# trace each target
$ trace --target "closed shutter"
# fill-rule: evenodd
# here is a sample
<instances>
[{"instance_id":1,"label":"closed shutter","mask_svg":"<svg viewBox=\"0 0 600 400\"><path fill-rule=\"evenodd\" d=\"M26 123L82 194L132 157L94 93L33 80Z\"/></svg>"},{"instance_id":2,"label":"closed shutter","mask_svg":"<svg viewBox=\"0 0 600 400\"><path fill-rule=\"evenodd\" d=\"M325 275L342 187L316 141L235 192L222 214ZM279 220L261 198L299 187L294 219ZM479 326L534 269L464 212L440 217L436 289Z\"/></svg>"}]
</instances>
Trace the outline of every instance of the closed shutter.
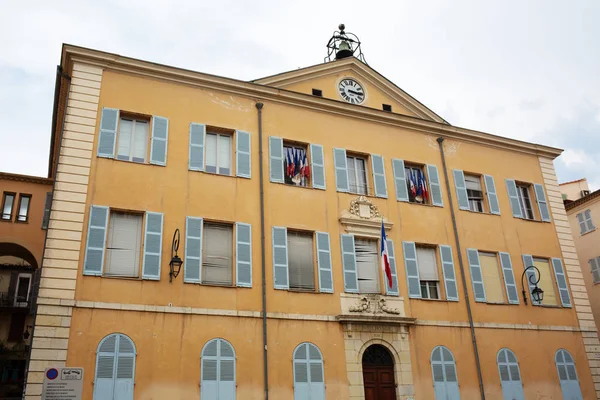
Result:
<instances>
[{"instance_id":1,"label":"closed shutter","mask_svg":"<svg viewBox=\"0 0 600 400\"><path fill-rule=\"evenodd\" d=\"M532 291L535 287L535 284L532 282L536 282L537 278L536 274L533 268L527 269L529 267L534 265L534 261L532 255L523 254L522 256L524 267L526 270L526 278L529 288L529 297L533 305L539 305L539 302L536 302L531 295Z\"/></svg>"},{"instance_id":2,"label":"closed shutter","mask_svg":"<svg viewBox=\"0 0 600 400\"><path fill-rule=\"evenodd\" d=\"M568 400L583 400L581 391L575 366L573 359L569 352L563 349L559 349L555 356L555 363L557 368L563 399Z\"/></svg>"},{"instance_id":3,"label":"closed shutter","mask_svg":"<svg viewBox=\"0 0 600 400\"><path fill-rule=\"evenodd\" d=\"M398 282L396 261L394 244L391 239L387 239L387 243L390 267L392 279L391 289L386 277L386 285L385 283L386 290L386 294L389 295L399 296Z\"/></svg>"},{"instance_id":4,"label":"closed shutter","mask_svg":"<svg viewBox=\"0 0 600 400\"><path fill-rule=\"evenodd\" d=\"M440 258L442 262L442 270L444 278L445 287L447 300L452 301L458 301L457 283L456 280L452 251L451 247L446 245L439 245Z\"/></svg>"},{"instance_id":5,"label":"closed shutter","mask_svg":"<svg viewBox=\"0 0 600 400\"><path fill-rule=\"evenodd\" d=\"M397 200L400 201L408 202L409 200L408 190L406 180L406 174L404 165L404 161L400 159L393 159L392 162L394 178L396 193Z\"/></svg>"},{"instance_id":6,"label":"closed shutter","mask_svg":"<svg viewBox=\"0 0 600 400\"><path fill-rule=\"evenodd\" d=\"M114 150L116 141L118 121L119 121L119 109L103 108L100 126L100 132L98 142L97 155L100 157L114 158Z\"/></svg>"},{"instance_id":7,"label":"closed shutter","mask_svg":"<svg viewBox=\"0 0 600 400\"><path fill-rule=\"evenodd\" d=\"M146 212L144 253L142 278L145 279L156 280L160 280L161 259L162 249L163 213Z\"/></svg>"},{"instance_id":8,"label":"closed shutter","mask_svg":"<svg viewBox=\"0 0 600 400\"><path fill-rule=\"evenodd\" d=\"M385 175L385 171L383 157L379 155L372 154L371 156L373 177L375 193L376 197L387 198L387 188Z\"/></svg>"},{"instance_id":9,"label":"closed shutter","mask_svg":"<svg viewBox=\"0 0 600 400\"><path fill-rule=\"evenodd\" d=\"M315 290L314 267L314 238L312 233L308 233L296 231L287 231L288 270L289 284L289 288L293 289L308 290Z\"/></svg>"},{"instance_id":10,"label":"closed shutter","mask_svg":"<svg viewBox=\"0 0 600 400\"><path fill-rule=\"evenodd\" d=\"M284 162L283 141L280 137L269 137L270 170L270 181L278 183L284 183Z\"/></svg>"},{"instance_id":11,"label":"closed shutter","mask_svg":"<svg viewBox=\"0 0 600 400\"><path fill-rule=\"evenodd\" d=\"M139 270L141 243L142 216L123 213L112 212L110 216L107 242L106 247L106 265L104 269L104 275L111 276L139 277Z\"/></svg>"},{"instance_id":12,"label":"closed shutter","mask_svg":"<svg viewBox=\"0 0 600 400\"><path fill-rule=\"evenodd\" d=\"M589 260L590 268L593 278L593 282L596 283L600 282L600 257L597 257Z\"/></svg>"},{"instance_id":13,"label":"closed shutter","mask_svg":"<svg viewBox=\"0 0 600 400\"><path fill-rule=\"evenodd\" d=\"M118 351L116 359L116 376L114 396L114 400L133 400L134 396L134 383L135 361L135 348L132 341L127 337L123 335L118 335Z\"/></svg>"},{"instance_id":14,"label":"closed shutter","mask_svg":"<svg viewBox=\"0 0 600 400\"><path fill-rule=\"evenodd\" d=\"M409 298L421 298L422 296L420 285L419 270L417 259L416 247L414 242L403 242L403 248L405 268L407 279L408 288L408 292Z\"/></svg>"},{"instance_id":15,"label":"closed shutter","mask_svg":"<svg viewBox=\"0 0 600 400\"><path fill-rule=\"evenodd\" d=\"M584 213L582 212L583 213L579 213L575 216L577 216L578 223L580 227L580 234L583 234L587 232L587 228L585 220Z\"/></svg>"},{"instance_id":16,"label":"closed shutter","mask_svg":"<svg viewBox=\"0 0 600 400\"><path fill-rule=\"evenodd\" d=\"M486 302L485 290L481 268L478 251L475 249L467 249L467 252L470 268L475 301L480 302Z\"/></svg>"},{"instance_id":17,"label":"closed shutter","mask_svg":"<svg viewBox=\"0 0 600 400\"><path fill-rule=\"evenodd\" d=\"M202 124L195 123L190 123L189 161L189 170L196 171L204 171L205 160L204 159L204 151L206 131L206 125Z\"/></svg>"},{"instance_id":18,"label":"closed shutter","mask_svg":"<svg viewBox=\"0 0 600 400\"><path fill-rule=\"evenodd\" d=\"M510 254L503 252L499 252L502 269L505 285L507 296L509 303L514 304L519 304L518 293L511 261Z\"/></svg>"},{"instance_id":19,"label":"closed shutter","mask_svg":"<svg viewBox=\"0 0 600 400\"><path fill-rule=\"evenodd\" d=\"M435 396L436 400L459 400L460 398L456 369L456 365L452 354L445 346L438 346L432 351L431 359L432 375L433 379Z\"/></svg>"},{"instance_id":20,"label":"closed shutter","mask_svg":"<svg viewBox=\"0 0 600 400\"><path fill-rule=\"evenodd\" d=\"M238 287L252 287L252 251L251 228L251 224L240 223L236 223L236 282Z\"/></svg>"},{"instance_id":21,"label":"closed shutter","mask_svg":"<svg viewBox=\"0 0 600 400\"><path fill-rule=\"evenodd\" d=\"M202 245L202 238L203 218L187 217L186 220L185 245L184 276L184 283L201 283Z\"/></svg>"},{"instance_id":22,"label":"closed shutter","mask_svg":"<svg viewBox=\"0 0 600 400\"><path fill-rule=\"evenodd\" d=\"M202 263L201 272L202 282L212 284L229 286L233 285L233 229L232 225L226 224L203 222L203 240Z\"/></svg>"},{"instance_id":23,"label":"closed shutter","mask_svg":"<svg viewBox=\"0 0 600 400\"><path fill-rule=\"evenodd\" d=\"M314 345L310 343L301 343L294 352L293 359L294 391L294 400L325 400L324 372L322 355L319 349Z\"/></svg>"},{"instance_id":24,"label":"closed shutter","mask_svg":"<svg viewBox=\"0 0 600 400\"><path fill-rule=\"evenodd\" d=\"M312 187L319 189L326 189L325 171L324 164L324 157L323 146L316 144L310 144L311 160Z\"/></svg>"},{"instance_id":25,"label":"closed shutter","mask_svg":"<svg viewBox=\"0 0 600 400\"><path fill-rule=\"evenodd\" d=\"M587 231L591 231L595 229L595 227L593 224L591 214L591 210L587 209L589 210L585 210L583 214L584 214Z\"/></svg>"},{"instance_id":26,"label":"closed shutter","mask_svg":"<svg viewBox=\"0 0 600 400\"><path fill-rule=\"evenodd\" d=\"M288 259L287 248L287 229L284 227L272 227L272 240L273 264L274 286L275 289L289 289Z\"/></svg>"},{"instance_id":27,"label":"closed shutter","mask_svg":"<svg viewBox=\"0 0 600 400\"><path fill-rule=\"evenodd\" d=\"M497 356L497 361L501 383L503 396L504 400L525 400L521 379L519 366L516 358L513 352L508 349L501 349Z\"/></svg>"},{"instance_id":28,"label":"closed shutter","mask_svg":"<svg viewBox=\"0 0 600 400\"><path fill-rule=\"evenodd\" d=\"M552 258L552 263L557 284L559 291L562 306L570 308L572 307L570 296L562 262L560 258Z\"/></svg>"},{"instance_id":29,"label":"closed shutter","mask_svg":"<svg viewBox=\"0 0 600 400\"><path fill-rule=\"evenodd\" d=\"M236 396L236 361L235 352L230 343L223 339L213 339L206 344L202 352L201 373L201 399L230 400L235 400Z\"/></svg>"},{"instance_id":30,"label":"closed shutter","mask_svg":"<svg viewBox=\"0 0 600 400\"><path fill-rule=\"evenodd\" d=\"M544 190L543 185L539 184L534 184L534 189L536 194L536 198L538 206L540 212L541 220L545 222L551 222L550 214L545 193Z\"/></svg>"},{"instance_id":31,"label":"closed shutter","mask_svg":"<svg viewBox=\"0 0 600 400\"><path fill-rule=\"evenodd\" d=\"M380 273L380 269L378 261L378 255L377 242L373 240L369 240L354 238L356 266L357 271L358 289L359 293L380 293L379 279Z\"/></svg>"},{"instance_id":32,"label":"closed shutter","mask_svg":"<svg viewBox=\"0 0 600 400\"><path fill-rule=\"evenodd\" d=\"M98 347L96 359L96 366L93 396L94 400L103 400L107 399L118 400L133 400L134 394L135 365L136 351L134 343L126 336L122 334L111 334L102 340Z\"/></svg>"},{"instance_id":33,"label":"closed shutter","mask_svg":"<svg viewBox=\"0 0 600 400\"><path fill-rule=\"evenodd\" d=\"M344 149L336 148L333 150L334 154L334 162L336 181L336 188L338 192L349 192L349 182L347 168L346 150Z\"/></svg>"},{"instance_id":34,"label":"closed shutter","mask_svg":"<svg viewBox=\"0 0 600 400\"><path fill-rule=\"evenodd\" d=\"M358 293L358 279L354 237L353 235L343 234L341 236L341 244L343 267L345 292L354 293Z\"/></svg>"},{"instance_id":35,"label":"closed shutter","mask_svg":"<svg viewBox=\"0 0 600 400\"><path fill-rule=\"evenodd\" d=\"M505 181L510 202L513 216L517 218L523 218L518 196L516 185L515 181L511 179L506 179Z\"/></svg>"},{"instance_id":36,"label":"closed shutter","mask_svg":"<svg viewBox=\"0 0 600 400\"><path fill-rule=\"evenodd\" d=\"M462 170L453 170L454 181L457 194L459 209L464 210L469 210L469 204L464 174Z\"/></svg>"},{"instance_id":37,"label":"closed shutter","mask_svg":"<svg viewBox=\"0 0 600 400\"><path fill-rule=\"evenodd\" d=\"M431 197L433 205L438 206L443 206L443 202L440 182L437 168L435 165L431 165L427 164L427 172L429 180L430 192Z\"/></svg>"},{"instance_id":38,"label":"closed shutter","mask_svg":"<svg viewBox=\"0 0 600 400\"><path fill-rule=\"evenodd\" d=\"M500 215L499 200L498 202L497 192L495 184L494 179L491 175L484 175L484 181L486 188L487 196L490 209L490 213Z\"/></svg>"},{"instance_id":39,"label":"closed shutter","mask_svg":"<svg viewBox=\"0 0 600 400\"><path fill-rule=\"evenodd\" d=\"M251 178L251 138L250 133L245 132L241 131L236 131L236 174L238 177Z\"/></svg>"},{"instance_id":40,"label":"closed shutter","mask_svg":"<svg viewBox=\"0 0 600 400\"><path fill-rule=\"evenodd\" d=\"M86 254L85 257L83 275L101 275L102 273L104 261L104 254L107 230L109 208L102 206L90 206L89 225L87 236Z\"/></svg>"},{"instance_id":41,"label":"closed shutter","mask_svg":"<svg viewBox=\"0 0 600 400\"><path fill-rule=\"evenodd\" d=\"M153 125L152 129L151 150L150 163L152 164L164 166L166 165L167 156L168 134L168 126L169 122L167 118L155 116L152 119Z\"/></svg>"},{"instance_id":42,"label":"closed shutter","mask_svg":"<svg viewBox=\"0 0 600 400\"><path fill-rule=\"evenodd\" d=\"M46 194L44 210L43 218L42 223L42 229L47 229L49 224L51 207L52 201L52 192L47 192Z\"/></svg>"},{"instance_id":43,"label":"closed shutter","mask_svg":"<svg viewBox=\"0 0 600 400\"><path fill-rule=\"evenodd\" d=\"M316 232L317 252L318 271L319 281L319 288L320 292L333 293L333 285L331 255L329 234L324 232Z\"/></svg>"}]
</instances>

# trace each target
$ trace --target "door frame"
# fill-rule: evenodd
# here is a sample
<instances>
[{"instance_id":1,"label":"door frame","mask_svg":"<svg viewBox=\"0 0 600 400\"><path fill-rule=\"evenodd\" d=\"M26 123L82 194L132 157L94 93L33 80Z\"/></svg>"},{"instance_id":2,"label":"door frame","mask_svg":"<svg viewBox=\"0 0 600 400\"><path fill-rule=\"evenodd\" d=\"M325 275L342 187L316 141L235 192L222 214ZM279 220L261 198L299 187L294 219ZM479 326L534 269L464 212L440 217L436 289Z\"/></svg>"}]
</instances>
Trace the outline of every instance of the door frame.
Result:
<instances>
[{"instance_id":1,"label":"door frame","mask_svg":"<svg viewBox=\"0 0 600 400\"><path fill-rule=\"evenodd\" d=\"M15 288L15 294L14 301L13 303L14 307L27 307L29 300L31 292L31 290L33 275L32 273L19 273L17 277ZM24 302L18 301L18 296L20 283L20 279L23 277L28 277L29 279L29 283L28 285L26 301Z\"/></svg>"}]
</instances>

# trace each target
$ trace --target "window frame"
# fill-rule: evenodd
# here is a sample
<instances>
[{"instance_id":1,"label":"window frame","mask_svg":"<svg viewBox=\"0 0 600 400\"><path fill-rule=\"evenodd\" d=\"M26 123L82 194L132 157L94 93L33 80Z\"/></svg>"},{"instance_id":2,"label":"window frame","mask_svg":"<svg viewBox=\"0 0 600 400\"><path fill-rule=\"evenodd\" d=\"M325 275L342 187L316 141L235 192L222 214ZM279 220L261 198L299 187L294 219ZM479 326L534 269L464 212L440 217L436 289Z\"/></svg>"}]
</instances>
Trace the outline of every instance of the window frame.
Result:
<instances>
[{"instance_id":1,"label":"window frame","mask_svg":"<svg viewBox=\"0 0 600 400\"><path fill-rule=\"evenodd\" d=\"M302 150L306 153L307 164L310 169L311 163L310 154L309 147L310 149L310 144L299 142L282 139L283 157L283 171L284 179L283 183L286 185L299 187L308 188L312 187L312 170L310 170L311 176L305 180L304 184L296 184L288 177L286 173L287 159L287 148Z\"/></svg>"},{"instance_id":2,"label":"window frame","mask_svg":"<svg viewBox=\"0 0 600 400\"><path fill-rule=\"evenodd\" d=\"M116 160L141 164L149 164L149 155L151 147L152 133L152 116L128 112L124 112L120 110L115 142L114 147L114 159ZM135 161L132 153L134 148L135 127L137 122L143 122L147 125L146 136L146 145L144 159L143 161ZM130 141L129 157L126 159L119 157L119 144L121 137L121 124L123 120L129 121L133 122Z\"/></svg>"},{"instance_id":3,"label":"window frame","mask_svg":"<svg viewBox=\"0 0 600 400\"><path fill-rule=\"evenodd\" d=\"M440 276L443 275L443 271L440 271L441 265L441 260L438 259L439 250L437 245L426 244L422 243L415 243L415 255L417 262L419 270L419 282L421 289L421 295L420 299L429 300L443 301L447 301L447 297L445 291L442 292L441 287L440 280L441 280ZM421 263L419 259L419 255L418 248L423 248L432 250L434 258L436 274L438 279L436 280L431 280L421 279ZM431 293L431 287L433 283L436 287L437 297L438 298L430 297ZM428 297L424 297L423 289L425 286Z\"/></svg>"},{"instance_id":4,"label":"window frame","mask_svg":"<svg viewBox=\"0 0 600 400\"><path fill-rule=\"evenodd\" d=\"M146 213L137 211L119 209L117 208L108 208L108 218L106 226L106 231L104 245L103 266L101 274L101 277L105 278L126 279L130 279L139 280L143 279L143 265L145 241L144 237L145 233ZM117 214L134 215L141 218L140 232L139 255L138 260L137 275L117 275L107 274L108 266L108 246L110 238L109 238L111 229L112 215L113 213Z\"/></svg>"},{"instance_id":5,"label":"window frame","mask_svg":"<svg viewBox=\"0 0 600 400\"><path fill-rule=\"evenodd\" d=\"M19 196L18 206L16 210L15 217L15 222L20 223L28 223L29 221L29 213L31 206L32 195L30 194L26 194L20 193ZM25 211L25 219L23 220L19 219L21 216L21 208L22 202L24 198L28 198L27 207Z\"/></svg>"},{"instance_id":6,"label":"window frame","mask_svg":"<svg viewBox=\"0 0 600 400\"><path fill-rule=\"evenodd\" d=\"M577 221L580 228L580 235L584 235L591 232L595 231L596 229L595 224L594 226L591 213L591 209L587 209L582 211L576 215ZM579 219L579 215L583 216L582 217L582 221L580 223ZM585 217L587 212L589 214L589 218ZM589 227L591 224L592 228L590 229ZM581 229L583 226L584 230Z\"/></svg>"},{"instance_id":7,"label":"window frame","mask_svg":"<svg viewBox=\"0 0 600 400\"><path fill-rule=\"evenodd\" d=\"M465 189L467 194L467 198L469 205L469 211L480 213L489 213L489 210L486 209L486 206L484 186L482 183L482 175L467 173L463 172L465 181ZM472 196L471 192L474 190L467 187L467 182L468 178L472 178L476 179L479 184L480 191L482 196L479 198ZM477 202L478 200L481 210L477 210L472 208L472 201Z\"/></svg>"},{"instance_id":8,"label":"window frame","mask_svg":"<svg viewBox=\"0 0 600 400\"><path fill-rule=\"evenodd\" d=\"M357 293L366 295L371 294L383 294L385 289L384 282L380 265L381 263L380 255L379 250L381 247L381 238L377 239L373 237L363 236L358 236L354 235L355 246L356 272L358 284L357 287ZM378 291L372 292L361 291L360 286L360 280L358 279L359 271L359 262L357 258L356 243L357 240L367 241L375 243L375 252L377 260L374 267L376 273L377 281L377 287Z\"/></svg>"},{"instance_id":9,"label":"window frame","mask_svg":"<svg viewBox=\"0 0 600 400\"><path fill-rule=\"evenodd\" d=\"M370 189L369 174L370 176L369 161L370 156L363 154L351 152L346 152L346 162L348 178L348 192L354 194L367 196L371 196L372 192ZM350 160L351 158L355 164L355 160L360 160L364 162L364 185L365 193L361 193L357 190L353 190L352 187L350 175L350 168L349 166ZM358 174L357 170L354 164L354 178L355 182L354 189L358 188Z\"/></svg>"},{"instance_id":10,"label":"window frame","mask_svg":"<svg viewBox=\"0 0 600 400\"><path fill-rule=\"evenodd\" d=\"M507 292L505 278L502 269L502 262L500 258L500 253L493 251L479 250L478 248L479 263L481 271L481 276L484 287L486 298L485 304L493 304L506 305L510 304L508 297L509 295ZM482 256L485 257L495 258L496 262L496 268L498 275L498 281L500 289L502 296L502 301L499 302L495 301L490 301L488 298L488 290L486 286L485 274L484 273L484 268L482 260Z\"/></svg>"},{"instance_id":11,"label":"window frame","mask_svg":"<svg viewBox=\"0 0 600 400\"><path fill-rule=\"evenodd\" d=\"M432 205L432 202L429 183L429 177L427 173L427 165L423 164L408 162L404 161L404 166L406 183L407 187L408 197L408 204L428 205ZM413 196L410 185L411 181L409 176L413 170L419 170L422 174L424 176L425 182L424 184L428 194L427 199L425 199L421 202L416 201L416 196Z\"/></svg>"},{"instance_id":12,"label":"window frame","mask_svg":"<svg viewBox=\"0 0 600 400\"><path fill-rule=\"evenodd\" d=\"M234 176L234 169L235 165L234 161L235 151L234 153L235 135L235 131L223 128L207 125L206 128L204 142L204 172L215 175L226 176ZM223 137L229 137L229 159L230 163L229 170L229 174L219 173L219 158L220 138ZM215 159L215 172L209 171L208 157L208 136L216 136Z\"/></svg>"},{"instance_id":13,"label":"window frame","mask_svg":"<svg viewBox=\"0 0 600 400\"><path fill-rule=\"evenodd\" d=\"M529 183L515 181L515 184L517 192L517 197L519 202L519 206L522 214L522 219L536 221L537 218L533 204L533 198L531 194L531 189L533 185ZM531 213L531 218L528 217L526 211L528 211L525 203L525 199L523 196L523 189L527 195L527 199L529 203L529 210Z\"/></svg>"},{"instance_id":14,"label":"window frame","mask_svg":"<svg viewBox=\"0 0 600 400\"><path fill-rule=\"evenodd\" d=\"M554 296L556 300L556 304L544 304L543 301L539 304L534 304L537 306L559 308L563 308L561 299L560 290L557 283L552 262L552 258L542 257L534 255L530 255L532 256L533 265L535 266L536 261L540 261L546 263L548 266L548 276L551 283ZM544 292L544 299L546 299L547 289L543 288ZM541 271L540 273L540 281L541 279Z\"/></svg>"},{"instance_id":15,"label":"window frame","mask_svg":"<svg viewBox=\"0 0 600 400\"><path fill-rule=\"evenodd\" d=\"M221 287L227 288L236 287L237 278L236 273L236 257L235 248L237 239L235 229L235 224L227 221L211 220L204 219L202 225L202 256L200 265L201 273L201 285ZM231 241L230 245L231 255L231 283L227 284L216 283L211 281L207 282L204 268L205 258L207 253L205 243L206 245L206 228L207 224L210 226L226 226L231 229Z\"/></svg>"},{"instance_id":16,"label":"window frame","mask_svg":"<svg viewBox=\"0 0 600 400\"><path fill-rule=\"evenodd\" d=\"M17 193L5 191L3 194L2 207L0 211L0 221L3 221L12 222L12 215L14 210L14 206ZM13 197L10 203L10 210L9 214L5 214L4 211L6 207L7 202L6 201L9 196ZM8 218L5 218L5 215L8 215Z\"/></svg>"},{"instance_id":17,"label":"window frame","mask_svg":"<svg viewBox=\"0 0 600 400\"><path fill-rule=\"evenodd\" d=\"M14 299L13 304L14 307L27 307L30 302L32 285L33 281L33 273L22 272L18 273L15 285ZM28 278L29 280L27 290L26 301L19 301L18 296L21 278Z\"/></svg>"},{"instance_id":18,"label":"window frame","mask_svg":"<svg viewBox=\"0 0 600 400\"><path fill-rule=\"evenodd\" d=\"M317 251L316 246L316 233L313 231L307 231L287 228L286 238L288 250L287 249L288 265L288 291L297 292L317 293L320 292L320 286L318 286L318 266L316 262ZM290 232L298 234L310 235L311 239L312 249L312 259L313 281L313 288L308 288L292 287L290 276L291 274L291 260L289 248L290 248L290 241L289 243Z\"/></svg>"}]
</instances>

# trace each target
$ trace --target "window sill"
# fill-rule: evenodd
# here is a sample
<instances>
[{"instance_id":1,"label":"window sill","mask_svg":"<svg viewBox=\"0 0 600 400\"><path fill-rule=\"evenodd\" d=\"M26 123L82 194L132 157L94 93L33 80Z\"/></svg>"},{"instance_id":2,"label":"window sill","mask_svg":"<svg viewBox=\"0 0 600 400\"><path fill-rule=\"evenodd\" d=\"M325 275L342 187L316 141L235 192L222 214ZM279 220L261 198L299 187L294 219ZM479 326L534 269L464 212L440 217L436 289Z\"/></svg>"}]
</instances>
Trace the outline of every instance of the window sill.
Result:
<instances>
[{"instance_id":1,"label":"window sill","mask_svg":"<svg viewBox=\"0 0 600 400\"><path fill-rule=\"evenodd\" d=\"M598 228L594 228L594 229L587 231L581 234L580 235L580 236L584 236L591 233L595 232L597 229Z\"/></svg>"},{"instance_id":2,"label":"window sill","mask_svg":"<svg viewBox=\"0 0 600 400\"><path fill-rule=\"evenodd\" d=\"M121 279L135 281L142 281L142 278L140 277L128 276L108 275L85 275L88 276L95 276L103 278L112 279Z\"/></svg>"},{"instance_id":3,"label":"window sill","mask_svg":"<svg viewBox=\"0 0 600 400\"><path fill-rule=\"evenodd\" d=\"M437 206L432 204L424 203L413 202L405 201L401 201L397 200L398 203L403 203L413 205L429 207L442 208L442 206Z\"/></svg>"},{"instance_id":4,"label":"window sill","mask_svg":"<svg viewBox=\"0 0 600 400\"><path fill-rule=\"evenodd\" d=\"M485 215L494 216L501 216L501 214L496 214L489 212L481 212L470 210L471 209L467 210L460 209L460 211L463 211L475 214Z\"/></svg>"},{"instance_id":5,"label":"window sill","mask_svg":"<svg viewBox=\"0 0 600 400\"><path fill-rule=\"evenodd\" d=\"M15 220L14 222L16 223L23 224L28 224L29 222L28 220L24 221Z\"/></svg>"},{"instance_id":6,"label":"window sill","mask_svg":"<svg viewBox=\"0 0 600 400\"><path fill-rule=\"evenodd\" d=\"M306 294L304 293L313 294L318 294L323 292L318 291L315 289L300 289L290 288L286 290L289 292L295 293L299 293Z\"/></svg>"},{"instance_id":7,"label":"window sill","mask_svg":"<svg viewBox=\"0 0 600 400\"><path fill-rule=\"evenodd\" d=\"M502 306L513 305L517 305L519 304L514 304L506 302L486 302L481 304L484 304L494 306Z\"/></svg>"},{"instance_id":8,"label":"window sill","mask_svg":"<svg viewBox=\"0 0 600 400\"><path fill-rule=\"evenodd\" d=\"M312 184L307 186L294 185L285 183L277 182L269 182L271 183L284 186L287 187L291 187L305 189L319 190L321 191L325 189L321 189L313 187Z\"/></svg>"},{"instance_id":9,"label":"window sill","mask_svg":"<svg viewBox=\"0 0 600 400\"><path fill-rule=\"evenodd\" d=\"M532 305L535 307L548 308L552 309L556 309L569 308L567 307L563 307L559 305L551 305L541 304L539 305Z\"/></svg>"},{"instance_id":10,"label":"window sill","mask_svg":"<svg viewBox=\"0 0 600 400\"><path fill-rule=\"evenodd\" d=\"M544 221L537 219L531 219L515 217L513 215L513 218L529 222L540 223L551 223L551 221Z\"/></svg>"},{"instance_id":11,"label":"window sill","mask_svg":"<svg viewBox=\"0 0 600 400\"><path fill-rule=\"evenodd\" d=\"M441 299L423 298L410 298L410 300L419 300L435 302L446 302L450 303L450 302L454 303L458 303L458 302L446 300L447 299Z\"/></svg>"},{"instance_id":12,"label":"window sill","mask_svg":"<svg viewBox=\"0 0 600 400\"><path fill-rule=\"evenodd\" d=\"M6 219L2 218L1 220L0 218L0 222L13 222L12 219Z\"/></svg>"},{"instance_id":13,"label":"window sill","mask_svg":"<svg viewBox=\"0 0 600 400\"><path fill-rule=\"evenodd\" d=\"M152 166L161 167L165 167L166 165L162 166L164 165L155 164L148 162L141 162L126 160L119 159L115 157L111 157L96 155L97 158L100 158L130 164L139 165Z\"/></svg>"},{"instance_id":14,"label":"window sill","mask_svg":"<svg viewBox=\"0 0 600 400\"><path fill-rule=\"evenodd\" d=\"M184 281L185 284L188 284L202 286L207 287L226 288L238 288L238 286L232 285L224 285L208 283L198 282L186 282ZM246 287L242 287L240 288L244 288Z\"/></svg>"}]
</instances>

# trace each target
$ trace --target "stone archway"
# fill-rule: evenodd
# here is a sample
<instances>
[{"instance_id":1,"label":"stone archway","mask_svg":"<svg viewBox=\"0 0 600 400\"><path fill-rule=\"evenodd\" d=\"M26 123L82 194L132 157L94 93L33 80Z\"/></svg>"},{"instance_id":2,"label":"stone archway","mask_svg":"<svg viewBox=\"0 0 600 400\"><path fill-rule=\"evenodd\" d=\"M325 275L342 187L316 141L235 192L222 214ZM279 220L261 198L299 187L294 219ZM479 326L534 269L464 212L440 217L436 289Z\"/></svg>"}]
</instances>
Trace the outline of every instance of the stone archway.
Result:
<instances>
[{"instance_id":1,"label":"stone archway","mask_svg":"<svg viewBox=\"0 0 600 400\"><path fill-rule=\"evenodd\" d=\"M396 400L396 389L394 373L394 360L390 351L384 346L380 344L371 344L364 352L362 358L363 379L365 396L365 400Z\"/></svg>"},{"instance_id":2,"label":"stone archway","mask_svg":"<svg viewBox=\"0 0 600 400\"><path fill-rule=\"evenodd\" d=\"M38 263L35 256L25 247L19 244L12 242L0 242L0 257L9 256L19 258L27 262L34 270L38 270Z\"/></svg>"}]
</instances>

